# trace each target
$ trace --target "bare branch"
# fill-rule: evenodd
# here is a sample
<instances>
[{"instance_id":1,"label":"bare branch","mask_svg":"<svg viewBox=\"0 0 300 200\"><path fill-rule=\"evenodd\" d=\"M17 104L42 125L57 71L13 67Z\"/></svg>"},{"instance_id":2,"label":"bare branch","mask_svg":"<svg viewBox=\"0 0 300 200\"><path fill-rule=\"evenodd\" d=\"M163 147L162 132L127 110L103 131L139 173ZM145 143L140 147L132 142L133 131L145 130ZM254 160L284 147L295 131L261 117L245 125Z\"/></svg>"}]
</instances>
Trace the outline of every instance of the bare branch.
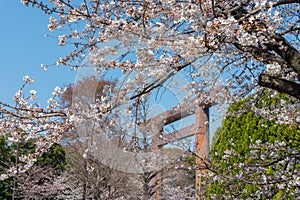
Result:
<instances>
[{"instance_id":1,"label":"bare branch","mask_svg":"<svg viewBox=\"0 0 300 200\"><path fill-rule=\"evenodd\" d=\"M266 74L262 74L259 76L258 83L261 86L270 88L278 91L284 93L288 94L295 97L295 98L300 99L300 85L294 82L284 79L269 75Z\"/></svg>"}]
</instances>

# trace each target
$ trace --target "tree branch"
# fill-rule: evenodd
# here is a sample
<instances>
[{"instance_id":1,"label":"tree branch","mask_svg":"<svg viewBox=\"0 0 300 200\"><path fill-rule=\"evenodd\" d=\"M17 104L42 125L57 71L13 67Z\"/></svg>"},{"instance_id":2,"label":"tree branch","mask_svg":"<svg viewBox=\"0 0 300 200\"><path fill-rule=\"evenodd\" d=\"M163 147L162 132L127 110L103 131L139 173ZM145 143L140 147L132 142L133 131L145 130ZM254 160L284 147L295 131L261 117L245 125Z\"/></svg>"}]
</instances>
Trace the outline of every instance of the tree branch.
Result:
<instances>
[{"instance_id":1,"label":"tree branch","mask_svg":"<svg viewBox=\"0 0 300 200\"><path fill-rule=\"evenodd\" d=\"M274 4L273 3L273 7L287 4L291 4L296 3L300 4L300 0L281 0L279 1Z\"/></svg>"},{"instance_id":2,"label":"tree branch","mask_svg":"<svg viewBox=\"0 0 300 200\"><path fill-rule=\"evenodd\" d=\"M252 53L251 54L252 56L258 60L260 60L266 63L269 63L276 62L281 65L287 64L286 63L286 61L282 58L278 56L277 56L265 49L260 48L253 46L245 46L247 47L240 45L242 44L234 43L235 47L241 51L246 52Z\"/></svg>"},{"instance_id":3,"label":"tree branch","mask_svg":"<svg viewBox=\"0 0 300 200\"><path fill-rule=\"evenodd\" d=\"M296 73L300 74L300 55L299 51L295 48L282 36L278 34L276 34L272 37L276 40L276 44L274 44L270 43L265 45L271 50L275 51L279 56L285 60L288 64Z\"/></svg>"},{"instance_id":4,"label":"tree branch","mask_svg":"<svg viewBox=\"0 0 300 200\"><path fill-rule=\"evenodd\" d=\"M163 77L160 77L154 81L153 81L146 86L140 91L139 91L134 95L130 97L130 100L132 100L150 92L155 89L163 85L164 83L178 72L191 64L198 59L195 59L182 65L173 67L175 69L169 73L169 74L162 78Z\"/></svg>"},{"instance_id":5,"label":"tree branch","mask_svg":"<svg viewBox=\"0 0 300 200\"><path fill-rule=\"evenodd\" d=\"M290 81L285 79L265 74L262 74L259 76L258 83L261 86L270 88L278 91L279 92L285 93L294 97L298 99L300 99L300 84L298 84L295 82Z\"/></svg>"}]
</instances>

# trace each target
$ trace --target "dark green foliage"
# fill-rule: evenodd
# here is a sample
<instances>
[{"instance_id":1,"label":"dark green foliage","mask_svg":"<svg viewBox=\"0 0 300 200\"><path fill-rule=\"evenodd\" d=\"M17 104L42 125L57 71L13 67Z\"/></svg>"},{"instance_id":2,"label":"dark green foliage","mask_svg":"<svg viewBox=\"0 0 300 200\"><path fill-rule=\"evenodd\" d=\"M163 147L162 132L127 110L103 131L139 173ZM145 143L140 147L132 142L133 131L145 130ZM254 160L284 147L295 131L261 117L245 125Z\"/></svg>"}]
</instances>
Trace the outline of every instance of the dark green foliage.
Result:
<instances>
[{"instance_id":1,"label":"dark green foliage","mask_svg":"<svg viewBox=\"0 0 300 200\"><path fill-rule=\"evenodd\" d=\"M1 167L0 170L0 174L2 174L2 170L1 169L2 167L6 167L7 163L7 162L10 158L10 154L11 150L10 146L8 146L7 140L5 135L0 135L0 163ZM11 199L12 192L13 178L9 178L4 181L0 181L0 199Z\"/></svg>"},{"instance_id":2,"label":"dark green foliage","mask_svg":"<svg viewBox=\"0 0 300 200\"><path fill-rule=\"evenodd\" d=\"M66 163L66 156L63 147L59 144L56 143L52 145L49 150L42 155L42 156L37 159L37 161L36 165L41 165L42 167L46 167L45 166L53 168L56 172L61 172L65 169Z\"/></svg>"},{"instance_id":3,"label":"dark green foliage","mask_svg":"<svg viewBox=\"0 0 300 200\"><path fill-rule=\"evenodd\" d=\"M299 149L300 144L300 130L290 125L284 124L278 124L273 121L265 119L256 115L248 106L253 99L250 98L236 103L230 106L229 109L230 114L224 120L221 128L213 140L212 153L213 166L218 166L217 170L219 174L224 174L232 177L239 174L244 169L237 166L242 163L254 163L259 161L252 158L251 156L251 144L254 144L258 139L262 144L267 142L271 144L277 141L283 141L287 144L285 148L288 149ZM255 193L258 187L258 186L254 184L237 181L227 180L229 181L215 182L209 185L208 196L211 194L217 194L217 199L230 190L232 190L234 194L232 198L236 197L244 199L251 198L251 194ZM273 98L266 96L259 101L252 107L263 108L263 106L271 108L275 107L279 104L281 99L289 101L287 95L279 95L279 97ZM270 187L269 192L274 194L273 199L282 198L281 195L282 191L280 190L274 185L274 187ZM234 155L228 159L224 159L225 154L224 151L231 149ZM257 180L261 179L261 175L254 173L250 175L252 180ZM270 166L269 175L277 173L275 167ZM263 153L265 149L258 150ZM243 178L247 180L247 176Z\"/></svg>"},{"instance_id":4,"label":"dark green foliage","mask_svg":"<svg viewBox=\"0 0 300 200\"><path fill-rule=\"evenodd\" d=\"M14 163L16 159L14 151L18 148L20 154L23 155L34 152L35 145L34 144L34 140L30 140L25 142L9 144L7 139L8 135L0 135L0 165L1 163L0 173L2 173L1 168L9 168L6 166ZM57 174L61 173L64 170L66 162L65 159L65 152L63 148L60 144L53 144L40 158L39 157L33 167L48 167L54 169ZM11 199L13 191L13 177L0 181L0 199ZM23 163L18 163L21 165Z\"/></svg>"},{"instance_id":5,"label":"dark green foliage","mask_svg":"<svg viewBox=\"0 0 300 200\"><path fill-rule=\"evenodd\" d=\"M3 181L0 181L0 199L11 199L12 197L13 189L12 191L13 182L13 178L11 177Z\"/></svg>"}]
</instances>

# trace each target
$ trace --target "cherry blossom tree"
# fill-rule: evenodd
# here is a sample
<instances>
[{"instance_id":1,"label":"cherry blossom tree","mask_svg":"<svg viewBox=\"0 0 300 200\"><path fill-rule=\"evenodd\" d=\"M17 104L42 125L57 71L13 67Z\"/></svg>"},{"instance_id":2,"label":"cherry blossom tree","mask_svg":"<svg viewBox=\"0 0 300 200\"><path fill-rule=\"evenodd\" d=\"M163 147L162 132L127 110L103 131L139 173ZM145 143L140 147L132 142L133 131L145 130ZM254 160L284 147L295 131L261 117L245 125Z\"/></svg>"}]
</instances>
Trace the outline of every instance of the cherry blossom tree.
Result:
<instances>
[{"instance_id":1,"label":"cherry blossom tree","mask_svg":"<svg viewBox=\"0 0 300 200\"><path fill-rule=\"evenodd\" d=\"M58 144L53 144L42 156L38 158L36 163L26 172L18 175L17 180L17 193L16 195L17 199L29 199L33 198L37 199L44 198L53 198L57 197L66 186L61 183L61 175L66 167L65 156L65 152L62 146ZM31 146L27 144L21 148L28 148L29 150L33 150L34 146L32 145ZM29 144L31 144L35 141L30 141Z\"/></svg>"},{"instance_id":2,"label":"cherry blossom tree","mask_svg":"<svg viewBox=\"0 0 300 200\"><path fill-rule=\"evenodd\" d=\"M13 177L13 193L12 198L15 199L16 186L19 175L25 172L31 168L39 157L42 156L45 151L50 148L53 143L59 143L61 134L69 128L70 124L68 118L68 111L60 110L57 107L57 102L55 98L63 91L61 88L57 87L53 93L53 97L49 99L47 108L41 108L38 104L34 102L37 92L31 89L28 98L24 93L25 86L34 82L34 80L27 75L23 77L24 83L22 87L17 92L14 98L15 105L11 105L1 102L0 103L0 114L1 112L0 124L1 136L7 139L6 148L14 148L9 158L1 160L0 171L1 172L0 177L3 180L9 177ZM32 150L22 147L22 145L29 143L29 141L34 141Z\"/></svg>"},{"instance_id":3,"label":"cherry blossom tree","mask_svg":"<svg viewBox=\"0 0 300 200\"><path fill-rule=\"evenodd\" d=\"M48 28L58 39L60 46L70 45L75 48L65 57L59 58L55 65L67 65L74 69L81 69L83 61L87 61L99 74L106 74L120 70L128 79L124 81L115 93L98 101L96 106L90 105L83 107L75 107L80 115L72 115L71 119L77 122L94 116L99 124L104 123L103 119L110 119L109 127L113 127L119 122L115 120L121 114L122 105L130 105L125 110L135 118L128 128L135 129L140 123L138 116L132 113L132 107L137 111L141 102L160 89L180 73L188 80L188 85L181 85L181 91L188 91L184 100L195 99L208 105L218 103L228 103L242 99L252 91L260 91L263 86L275 90L274 96L284 93L300 100L299 72L300 68L299 35L300 31L299 22L300 4L299 0L243 0L238 2L230 0L212 0L208 1L196 0L151 0L143 1L139 0L127 1L93 0L88 1L54 0L45 1L31 0L21 0L24 5L37 7L46 13L50 15ZM268 119L275 118L279 121L298 126L299 114L299 106L287 103L280 107L280 112L270 109L260 108L255 111ZM52 65L41 65L46 69ZM94 109L83 110L89 106ZM111 132L106 128L107 133Z\"/></svg>"},{"instance_id":4,"label":"cherry blossom tree","mask_svg":"<svg viewBox=\"0 0 300 200\"><path fill-rule=\"evenodd\" d=\"M49 31L63 32L58 37L60 46L74 45L74 51L64 58L60 58L57 63L71 66L76 69L80 66L77 61L85 55L93 65L97 66L100 71L112 68L121 68L123 72L138 71L136 79L141 87L137 89L132 99L147 93L160 86L177 72L186 70L190 72L191 79L196 80L196 83L190 85L203 100L207 98L204 94L217 84L223 84L231 95L247 93L252 88L253 84L271 88L299 98L297 78L300 69L299 64L299 14L299 1L280 0L276 1L259 0L235 2L230 0L226 1L178 1L174 0L154 1L76 1L52 0L46 3L32 0L22 0L22 4L35 6L50 15ZM213 56L213 62L206 63L199 62ZM224 83L221 77L230 79ZM106 55L115 55L112 60ZM207 81L204 77L209 77Z\"/></svg>"}]
</instances>

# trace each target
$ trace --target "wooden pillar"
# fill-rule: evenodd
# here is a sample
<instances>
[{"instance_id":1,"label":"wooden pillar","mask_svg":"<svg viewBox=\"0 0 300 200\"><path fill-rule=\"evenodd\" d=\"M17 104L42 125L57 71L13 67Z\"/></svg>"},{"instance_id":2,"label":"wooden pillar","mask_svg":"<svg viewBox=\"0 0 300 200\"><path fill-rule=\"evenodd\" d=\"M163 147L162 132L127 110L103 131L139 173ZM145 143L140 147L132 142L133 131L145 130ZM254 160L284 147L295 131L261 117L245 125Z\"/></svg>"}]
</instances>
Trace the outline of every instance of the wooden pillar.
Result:
<instances>
[{"instance_id":1,"label":"wooden pillar","mask_svg":"<svg viewBox=\"0 0 300 200\"><path fill-rule=\"evenodd\" d=\"M153 130L152 137L152 151L158 151L160 147L159 146L160 135L162 134L163 125L160 121L156 121L152 120L154 121L151 123L152 132ZM155 178L155 183L154 183L157 187L156 186L157 190L155 193L155 199L157 200L161 200L162 181L162 173L160 172L158 172ZM155 166L159 165L159 163L153 163ZM155 159L153 160L159 161L159 159Z\"/></svg>"},{"instance_id":2,"label":"wooden pillar","mask_svg":"<svg viewBox=\"0 0 300 200\"><path fill-rule=\"evenodd\" d=\"M202 182L202 179L200 175L206 171L202 169L204 165L203 160L202 162L201 158L203 159L207 158L209 150L209 109L207 108L202 108L201 106L197 106L196 109L195 116L196 114L196 124L197 128L196 135L196 148L195 152L197 156L196 159L196 163L197 167L196 172L196 178L195 182L197 193L198 191L197 198L198 200L203 199L205 199L206 191L205 193L206 188L204 186Z\"/></svg>"}]
</instances>

